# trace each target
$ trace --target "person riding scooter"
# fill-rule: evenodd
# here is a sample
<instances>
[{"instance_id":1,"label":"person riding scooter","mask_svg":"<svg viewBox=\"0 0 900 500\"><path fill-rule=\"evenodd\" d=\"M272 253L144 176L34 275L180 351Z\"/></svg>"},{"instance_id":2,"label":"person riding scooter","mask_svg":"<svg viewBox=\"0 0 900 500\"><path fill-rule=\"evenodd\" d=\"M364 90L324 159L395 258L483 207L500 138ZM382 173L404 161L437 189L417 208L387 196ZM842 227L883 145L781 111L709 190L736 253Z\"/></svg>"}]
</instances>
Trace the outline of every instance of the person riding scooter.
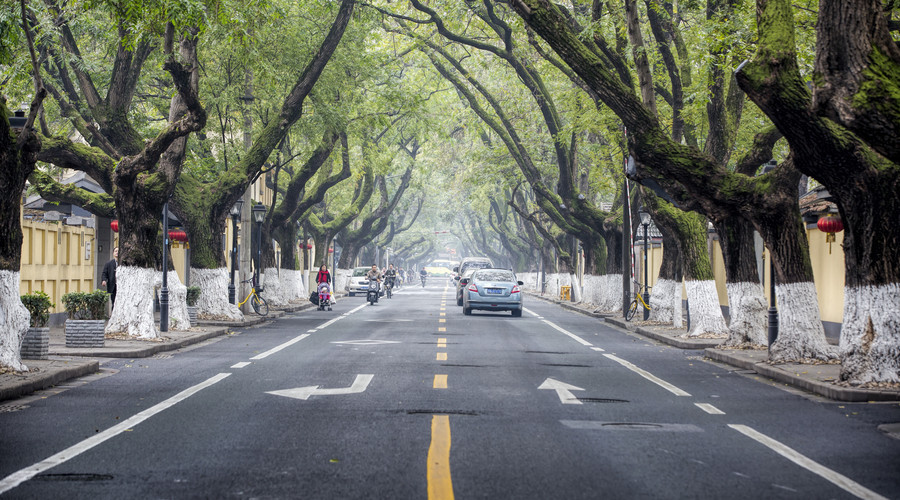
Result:
<instances>
[{"instance_id":1,"label":"person riding scooter","mask_svg":"<svg viewBox=\"0 0 900 500\"><path fill-rule=\"evenodd\" d=\"M388 269L384 273L385 284L385 288L387 293L388 298L391 298L391 290L397 286L397 272L394 268L393 264L390 264Z\"/></svg>"},{"instance_id":2,"label":"person riding scooter","mask_svg":"<svg viewBox=\"0 0 900 500\"><path fill-rule=\"evenodd\" d=\"M378 301L378 297L381 293L380 288L380 284L382 280L382 275L381 271L377 267L377 265L373 264L370 270L366 274L366 278L370 281L370 285L374 281L375 283L374 298L370 298L369 295L373 293L371 289L367 295L367 298L371 304Z\"/></svg>"}]
</instances>

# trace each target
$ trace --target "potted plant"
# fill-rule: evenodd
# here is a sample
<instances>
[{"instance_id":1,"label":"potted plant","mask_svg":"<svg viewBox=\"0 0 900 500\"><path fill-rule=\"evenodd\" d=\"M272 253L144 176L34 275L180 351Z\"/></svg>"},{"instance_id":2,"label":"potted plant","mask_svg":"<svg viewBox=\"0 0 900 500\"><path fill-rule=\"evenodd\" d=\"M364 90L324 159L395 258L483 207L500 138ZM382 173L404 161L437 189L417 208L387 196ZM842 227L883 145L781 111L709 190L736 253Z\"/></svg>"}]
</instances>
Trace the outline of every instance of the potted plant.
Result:
<instances>
[{"instance_id":1,"label":"potted plant","mask_svg":"<svg viewBox=\"0 0 900 500\"><path fill-rule=\"evenodd\" d=\"M201 292L201 288L197 286L189 286L187 289L186 301L190 323L192 326L197 325L197 319L198 309L197 305Z\"/></svg>"},{"instance_id":2,"label":"potted plant","mask_svg":"<svg viewBox=\"0 0 900 500\"><path fill-rule=\"evenodd\" d=\"M21 357L27 359L47 359L49 352L49 329L47 325L49 318L49 311L54 305L47 294L42 291L36 291L20 297L23 304L30 313L30 324L20 349Z\"/></svg>"},{"instance_id":3,"label":"potted plant","mask_svg":"<svg viewBox=\"0 0 900 500\"><path fill-rule=\"evenodd\" d=\"M63 295L62 299L68 318L65 325L66 347L103 347L105 341L104 332L107 316L106 312L109 294L101 289L93 292L73 292Z\"/></svg>"}]
</instances>

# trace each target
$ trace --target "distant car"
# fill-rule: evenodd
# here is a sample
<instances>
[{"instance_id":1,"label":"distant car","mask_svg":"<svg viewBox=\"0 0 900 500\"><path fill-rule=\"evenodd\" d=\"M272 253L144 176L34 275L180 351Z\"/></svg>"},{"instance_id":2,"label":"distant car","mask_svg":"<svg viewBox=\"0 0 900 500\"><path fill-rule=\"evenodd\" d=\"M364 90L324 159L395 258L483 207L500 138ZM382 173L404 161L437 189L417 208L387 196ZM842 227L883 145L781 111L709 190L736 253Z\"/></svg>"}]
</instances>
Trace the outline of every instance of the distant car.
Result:
<instances>
[{"instance_id":1,"label":"distant car","mask_svg":"<svg viewBox=\"0 0 900 500\"><path fill-rule=\"evenodd\" d=\"M463 291L465 290L465 286L462 283L462 278L470 278L471 276L476 270L475 268L470 268L466 270L465 274L456 278L456 292L457 306L463 306Z\"/></svg>"},{"instance_id":2,"label":"distant car","mask_svg":"<svg viewBox=\"0 0 900 500\"><path fill-rule=\"evenodd\" d=\"M494 268L494 265L490 258L486 257L468 257L461 260L459 267L454 269L461 277L467 269L472 268L476 269L489 268Z\"/></svg>"},{"instance_id":3,"label":"distant car","mask_svg":"<svg viewBox=\"0 0 900 500\"><path fill-rule=\"evenodd\" d=\"M364 295L367 293L368 287L368 280L366 277L367 272L372 268L370 267L357 267L352 270L351 276L345 288L349 296L353 296L358 293Z\"/></svg>"},{"instance_id":4,"label":"distant car","mask_svg":"<svg viewBox=\"0 0 900 500\"><path fill-rule=\"evenodd\" d=\"M513 317L521 317L523 309L523 300L521 291L519 287L523 285L523 281L518 281L512 270L504 269L489 268L476 270L469 278L463 278L459 281L464 284L463 299L463 313L470 316L473 310L502 311L511 311Z\"/></svg>"},{"instance_id":5,"label":"distant car","mask_svg":"<svg viewBox=\"0 0 900 500\"><path fill-rule=\"evenodd\" d=\"M429 277L449 277L452 275L452 271L446 267L440 266L426 266L424 268L427 273Z\"/></svg>"}]
</instances>

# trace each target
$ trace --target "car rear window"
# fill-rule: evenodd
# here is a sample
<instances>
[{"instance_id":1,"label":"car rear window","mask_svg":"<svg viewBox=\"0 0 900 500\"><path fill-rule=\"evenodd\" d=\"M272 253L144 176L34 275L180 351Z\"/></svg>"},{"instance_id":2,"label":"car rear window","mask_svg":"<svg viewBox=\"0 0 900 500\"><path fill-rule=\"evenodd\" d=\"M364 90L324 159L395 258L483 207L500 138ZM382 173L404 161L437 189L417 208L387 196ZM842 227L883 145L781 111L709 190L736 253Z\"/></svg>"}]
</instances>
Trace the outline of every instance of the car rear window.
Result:
<instances>
[{"instance_id":1,"label":"car rear window","mask_svg":"<svg viewBox=\"0 0 900 500\"><path fill-rule=\"evenodd\" d=\"M353 272L353 277L356 277L365 276L370 268L355 268Z\"/></svg>"},{"instance_id":2,"label":"car rear window","mask_svg":"<svg viewBox=\"0 0 900 500\"><path fill-rule=\"evenodd\" d=\"M479 281L505 281L509 282L514 281L514 275L511 271L495 270L488 270L486 271L478 271L473 275L473 279Z\"/></svg>"}]
</instances>

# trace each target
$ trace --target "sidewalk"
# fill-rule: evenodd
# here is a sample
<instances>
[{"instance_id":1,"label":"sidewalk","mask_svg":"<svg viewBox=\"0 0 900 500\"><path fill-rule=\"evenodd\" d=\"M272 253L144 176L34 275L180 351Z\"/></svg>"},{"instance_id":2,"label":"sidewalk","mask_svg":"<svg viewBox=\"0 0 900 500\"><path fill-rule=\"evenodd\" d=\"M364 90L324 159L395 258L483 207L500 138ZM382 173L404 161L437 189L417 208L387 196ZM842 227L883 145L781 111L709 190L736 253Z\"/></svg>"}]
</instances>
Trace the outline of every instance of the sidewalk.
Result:
<instances>
[{"instance_id":1,"label":"sidewalk","mask_svg":"<svg viewBox=\"0 0 900 500\"><path fill-rule=\"evenodd\" d=\"M720 348L725 339L689 338L681 338L687 332L686 328L677 329L673 327L639 321L626 322L620 313L615 315L596 313L588 306L566 302L528 292L528 296L557 304L564 308L603 320L608 324L680 349L703 350L705 358L752 372L771 379L836 401L853 402L880 401L900 401L900 389L866 389L840 386L835 383L839 377L841 368L839 364L802 364L796 363L768 364L768 350L756 350Z\"/></svg>"},{"instance_id":2,"label":"sidewalk","mask_svg":"<svg viewBox=\"0 0 900 500\"><path fill-rule=\"evenodd\" d=\"M249 313L242 322L209 321L200 321L198 327L193 327L188 331L170 331L163 333L161 341L106 339L102 348L69 348L65 346L64 326L50 328L49 360L26 359L21 360L31 371L23 373L0 373L0 401L18 398L36 391L60 384L65 381L98 372L101 365L96 358L146 358L162 352L172 351L216 337L227 334L231 330L249 327L279 318L287 314L313 308L311 302L292 304L285 308L270 311L268 316L262 317Z\"/></svg>"}]
</instances>

